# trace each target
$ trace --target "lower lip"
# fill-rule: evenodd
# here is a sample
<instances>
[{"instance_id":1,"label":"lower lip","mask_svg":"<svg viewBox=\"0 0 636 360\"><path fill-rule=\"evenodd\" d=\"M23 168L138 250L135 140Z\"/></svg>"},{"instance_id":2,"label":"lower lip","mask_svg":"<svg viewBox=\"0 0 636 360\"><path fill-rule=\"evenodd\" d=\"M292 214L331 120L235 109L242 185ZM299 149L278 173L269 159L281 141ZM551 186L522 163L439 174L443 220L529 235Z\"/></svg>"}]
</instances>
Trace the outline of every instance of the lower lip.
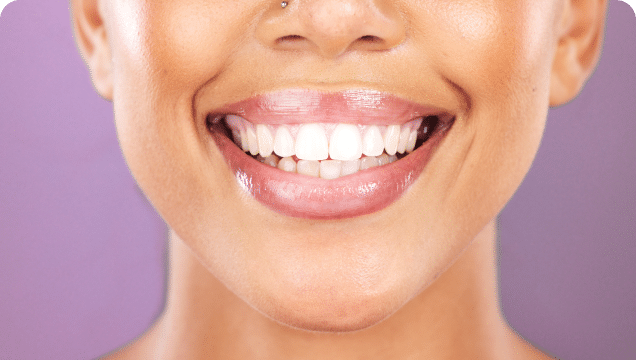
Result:
<instances>
[{"instance_id":1,"label":"lower lip","mask_svg":"<svg viewBox=\"0 0 636 360\"><path fill-rule=\"evenodd\" d=\"M299 174L286 172L257 161L239 149L227 136L212 130L210 132L232 171L240 186L265 206L287 216L310 219L341 219L365 215L384 209L401 197L421 174L441 139L446 131L438 131L416 150L404 158L389 164L360 171L354 174L331 180L327 180Z\"/></svg>"}]
</instances>

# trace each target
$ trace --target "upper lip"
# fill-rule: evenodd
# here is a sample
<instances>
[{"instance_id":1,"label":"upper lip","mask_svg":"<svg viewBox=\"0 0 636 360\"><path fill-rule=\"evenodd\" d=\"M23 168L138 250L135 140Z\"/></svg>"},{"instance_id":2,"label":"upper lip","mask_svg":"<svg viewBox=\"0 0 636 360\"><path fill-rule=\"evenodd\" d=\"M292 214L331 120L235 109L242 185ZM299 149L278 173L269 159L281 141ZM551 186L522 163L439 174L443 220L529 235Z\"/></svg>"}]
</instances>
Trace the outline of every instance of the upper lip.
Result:
<instances>
[{"instance_id":1,"label":"upper lip","mask_svg":"<svg viewBox=\"0 0 636 360\"><path fill-rule=\"evenodd\" d=\"M342 91L331 92L303 89L286 89L258 95L230 104L225 105L212 111L209 115L220 116L231 114L238 115L255 124L296 124L320 122L325 123L346 123L366 125L385 125L402 124L417 118L435 115L449 114L444 109L407 100L381 91L365 89L350 89Z\"/></svg>"}]
</instances>

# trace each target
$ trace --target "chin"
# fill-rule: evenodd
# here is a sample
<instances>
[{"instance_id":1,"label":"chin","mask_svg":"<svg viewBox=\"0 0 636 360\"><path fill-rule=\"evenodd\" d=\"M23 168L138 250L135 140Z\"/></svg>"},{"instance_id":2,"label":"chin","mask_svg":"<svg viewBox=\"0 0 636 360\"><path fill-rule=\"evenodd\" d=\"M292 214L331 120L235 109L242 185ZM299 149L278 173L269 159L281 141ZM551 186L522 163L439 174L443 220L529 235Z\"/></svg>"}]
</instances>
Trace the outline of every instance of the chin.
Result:
<instances>
[{"instance_id":1,"label":"chin","mask_svg":"<svg viewBox=\"0 0 636 360\"><path fill-rule=\"evenodd\" d=\"M397 311L403 304L395 302L396 295L384 294L372 297L358 296L349 297L333 295L316 294L315 297L311 297L301 302L294 302L283 299L279 299L278 303L265 305L263 311L266 316L279 323L292 328L315 332L353 332L365 329L381 322Z\"/></svg>"},{"instance_id":2,"label":"chin","mask_svg":"<svg viewBox=\"0 0 636 360\"><path fill-rule=\"evenodd\" d=\"M279 274L274 283L267 278L263 278L264 283L257 287L259 291L244 299L260 312L277 322L293 328L317 332L349 332L362 330L379 323L392 315L420 292L422 278L414 275L424 270L411 267L395 268L380 265L365 267L352 261L348 263L340 260L340 267L324 259L325 268L317 269L306 263L302 264L303 270ZM381 258L383 263L405 263L389 258Z\"/></svg>"}]
</instances>

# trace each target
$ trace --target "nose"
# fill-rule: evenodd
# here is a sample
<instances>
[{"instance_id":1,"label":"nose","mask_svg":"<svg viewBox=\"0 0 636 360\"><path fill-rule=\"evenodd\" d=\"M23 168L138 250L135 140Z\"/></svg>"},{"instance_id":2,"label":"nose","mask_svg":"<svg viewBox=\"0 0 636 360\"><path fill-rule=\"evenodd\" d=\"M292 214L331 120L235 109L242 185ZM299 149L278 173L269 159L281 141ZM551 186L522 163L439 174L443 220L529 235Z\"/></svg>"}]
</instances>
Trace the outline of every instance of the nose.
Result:
<instances>
[{"instance_id":1,"label":"nose","mask_svg":"<svg viewBox=\"0 0 636 360\"><path fill-rule=\"evenodd\" d=\"M395 47L404 41L406 34L405 22L397 10L389 4L393 1L381 0L287 0L288 5L283 7L279 4L266 13L257 28L257 37L267 46L278 49L299 50L309 50L314 51L327 58L335 58L348 51L375 51L388 50Z\"/></svg>"}]
</instances>

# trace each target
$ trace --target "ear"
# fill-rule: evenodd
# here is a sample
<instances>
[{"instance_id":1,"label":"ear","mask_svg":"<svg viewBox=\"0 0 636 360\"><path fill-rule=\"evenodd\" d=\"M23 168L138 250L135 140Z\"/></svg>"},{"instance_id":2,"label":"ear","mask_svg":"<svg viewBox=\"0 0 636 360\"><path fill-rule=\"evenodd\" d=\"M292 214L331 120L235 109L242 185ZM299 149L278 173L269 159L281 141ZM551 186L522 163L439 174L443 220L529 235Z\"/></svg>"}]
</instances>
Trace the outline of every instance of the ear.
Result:
<instances>
[{"instance_id":1,"label":"ear","mask_svg":"<svg viewBox=\"0 0 636 360\"><path fill-rule=\"evenodd\" d=\"M105 27L100 6L102 2L99 0L71 0L71 14L76 41L79 51L88 67L90 72L93 84L97 92L104 98L110 101L112 100L113 92L112 63L110 45L108 41Z\"/></svg>"},{"instance_id":2,"label":"ear","mask_svg":"<svg viewBox=\"0 0 636 360\"><path fill-rule=\"evenodd\" d=\"M564 8L557 28L558 42L552 69L550 95L550 106L557 106L567 103L577 95L595 68L601 53L604 31L607 4L607 0L563 0Z\"/></svg>"}]
</instances>

